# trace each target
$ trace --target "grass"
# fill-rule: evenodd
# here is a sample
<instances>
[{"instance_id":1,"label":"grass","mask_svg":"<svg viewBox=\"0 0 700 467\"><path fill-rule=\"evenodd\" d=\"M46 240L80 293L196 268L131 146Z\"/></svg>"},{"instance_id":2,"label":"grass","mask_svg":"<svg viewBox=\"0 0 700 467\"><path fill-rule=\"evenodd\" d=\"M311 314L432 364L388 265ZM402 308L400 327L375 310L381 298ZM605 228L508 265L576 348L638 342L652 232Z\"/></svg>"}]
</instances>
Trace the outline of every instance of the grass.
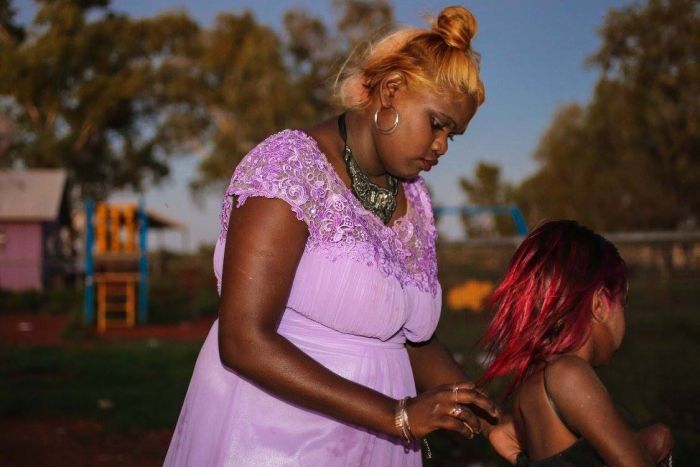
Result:
<instances>
[{"instance_id":1,"label":"grass","mask_svg":"<svg viewBox=\"0 0 700 467\"><path fill-rule=\"evenodd\" d=\"M700 392L700 319L697 313L697 304L700 298L700 279L678 279L667 282L632 278L626 315L627 331L622 347L609 366L600 369L599 373L616 403L637 427L658 421L665 423L672 429L676 443L674 450L674 465L700 465L700 404L697 399ZM440 340L464 361L463 365L470 375L477 378L482 370L478 363L479 349L474 344L483 334L487 323L485 315L444 310L438 333ZM458 460L479 457L489 462L497 462L488 448L480 444L462 443L456 444L445 439L437 439L438 453L445 461L441 465L459 465ZM502 380L491 387L490 392L498 397L505 385Z\"/></svg>"},{"instance_id":2,"label":"grass","mask_svg":"<svg viewBox=\"0 0 700 467\"><path fill-rule=\"evenodd\" d=\"M197 343L159 343L152 341L134 344L102 344L94 342L79 342L61 347L0 347L0 417L34 419L45 417L85 418L100 421L110 430L135 432L159 429L172 429L177 418L199 348ZM700 351L700 320L696 313L700 290L700 279L679 279L669 282L660 282L649 279L632 280L627 315L627 333L623 347L610 365L599 372L618 405L640 425L655 421L664 422L672 428L677 445L674 451L675 465L700 465L700 374L698 366ZM438 331L441 341L460 357L470 375L477 377L482 370L477 362L479 351L474 344L483 333L486 323L485 315L445 310ZM484 465L504 465L481 438L468 442L446 433L438 433L429 437L435 460L425 462L426 466L462 466L479 461ZM497 396L499 384L489 390Z\"/></svg>"},{"instance_id":3,"label":"grass","mask_svg":"<svg viewBox=\"0 0 700 467\"><path fill-rule=\"evenodd\" d=\"M0 381L0 418L27 418L60 417L93 419L104 423L107 429L126 431L161 429L173 429L199 349L199 344L165 344L153 345L155 341L136 344L107 345L98 347L73 346L61 347L22 347L0 348Z\"/></svg>"}]
</instances>

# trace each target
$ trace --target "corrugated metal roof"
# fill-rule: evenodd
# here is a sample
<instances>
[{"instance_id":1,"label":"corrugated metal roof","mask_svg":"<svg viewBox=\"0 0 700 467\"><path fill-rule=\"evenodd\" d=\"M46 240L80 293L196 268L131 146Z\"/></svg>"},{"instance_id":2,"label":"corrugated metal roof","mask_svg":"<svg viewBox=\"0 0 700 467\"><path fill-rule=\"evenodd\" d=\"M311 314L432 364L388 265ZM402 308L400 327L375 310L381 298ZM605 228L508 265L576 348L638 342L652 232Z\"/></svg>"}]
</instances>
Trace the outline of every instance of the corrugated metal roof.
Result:
<instances>
[{"instance_id":1,"label":"corrugated metal roof","mask_svg":"<svg viewBox=\"0 0 700 467\"><path fill-rule=\"evenodd\" d=\"M67 176L66 170L61 169L38 169L34 170L8 170L0 171L0 220L7 221L52 221L58 218Z\"/></svg>"}]
</instances>

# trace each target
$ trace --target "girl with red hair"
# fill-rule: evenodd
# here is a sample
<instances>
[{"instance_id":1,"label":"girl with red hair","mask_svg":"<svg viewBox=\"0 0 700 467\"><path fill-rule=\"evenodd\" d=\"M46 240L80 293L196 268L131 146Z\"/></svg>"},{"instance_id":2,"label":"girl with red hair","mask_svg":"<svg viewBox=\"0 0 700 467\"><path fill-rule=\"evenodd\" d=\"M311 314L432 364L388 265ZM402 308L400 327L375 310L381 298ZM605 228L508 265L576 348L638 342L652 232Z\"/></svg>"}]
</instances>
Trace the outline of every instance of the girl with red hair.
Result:
<instances>
[{"instance_id":1,"label":"girl with red hair","mask_svg":"<svg viewBox=\"0 0 700 467\"><path fill-rule=\"evenodd\" d=\"M575 465L646 466L662 461L670 455L672 440L668 427L657 424L636 433L625 423L593 368L608 363L621 344L625 330L625 309L628 283L626 265L613 244L600 235L573 221L559 220L544 223L528 235L514 254L503 280L489 300L495 314L484 339L492 358L482 379L488 381L503 375L514 375L508 394L514 394L513 423L494 430L501 435L510 427L512 437L518 439L523 452L501 453L512 462L524 466L571 466Z\"/></svg>"}]
</instances>

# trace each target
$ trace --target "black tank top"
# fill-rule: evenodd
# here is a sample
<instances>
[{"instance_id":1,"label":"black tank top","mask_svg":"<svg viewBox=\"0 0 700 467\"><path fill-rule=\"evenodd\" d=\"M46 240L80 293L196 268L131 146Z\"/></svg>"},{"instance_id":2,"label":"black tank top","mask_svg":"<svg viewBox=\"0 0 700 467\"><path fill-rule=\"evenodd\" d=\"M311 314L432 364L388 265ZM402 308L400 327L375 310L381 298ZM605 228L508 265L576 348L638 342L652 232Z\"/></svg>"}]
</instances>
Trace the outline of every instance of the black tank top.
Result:
<instances>
[{"instance_id":1,"label":"black tank top","mask_svg":"<svg viewBox=\"0 0 700 467\"><path fill-rule=\"evenodd\" d=\"M537 461L531 461L524 452L520 452L517 458L516 466L521 467L572 467L576 466L597 467L601 467L605 465L594 449L588 443L585 439L579 438L576 442L566 449L550 457Z\"/></svg>"}]
</instances>

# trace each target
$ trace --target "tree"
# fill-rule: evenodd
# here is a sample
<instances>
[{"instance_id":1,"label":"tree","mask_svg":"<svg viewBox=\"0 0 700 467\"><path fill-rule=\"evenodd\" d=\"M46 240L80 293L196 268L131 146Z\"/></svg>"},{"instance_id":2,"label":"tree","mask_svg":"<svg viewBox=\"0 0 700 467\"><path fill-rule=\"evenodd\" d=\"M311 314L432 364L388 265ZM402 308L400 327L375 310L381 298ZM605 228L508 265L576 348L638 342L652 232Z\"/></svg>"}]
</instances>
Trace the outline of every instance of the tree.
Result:
<instances>
[{"instance_id":1,"label":"tree","mask_svg":"<svg viewBox=\"0 0 700 467\"><path fill-rule=\"evenodd\" d=\"M65 167L78 196L105 197L112 189L128 187L140 190L148 181L157 181L168 174L167 155L163 128L174 116L188 111L186 96L170 86L169 72L176 67L176 57L187 50L199 31L197 25L184 15L175 13L142 20L131 20L108 9L108 0L42 0L28 35L12 33L3 19L2 47L0 51L0 104L2 113L17 127L17 135L7 149L2 161L3 166L36 167Z\"/></svg>"},{"instance_id":2,"label":"tree","mask_svg":"<svg viewBox=\"0 0 700 467\"><path fill-rule=\"evenodd\" d=\"M12 7L9 0L0 0L0 43L4 47L8 47L15 43L24 39L24 29L19 25L14 23L14 19L16 15L16 11Z\"/></svg>"},{"instance_id":3,"label":"tree","mask_svg":"<svg viewBox=\"0 0 700 467\"><path fill-rule=\"evenodd\" d=\"M499 166L481 161L477 164L473 179L461 178L460 185L466 194L469 202L474 205L491 206L502 206L510 202L512 187L501 179L501 170ZM510 218L490 213L486 213L473 216L462 216L462 222L469 237L477 237L496 234L503 235L514 235L516 230L514 222Z\"/></svg>"},{"instance_id":4,"label":"tree","mask_svg":"<svg viewBox=\"0 0 700 467\"><path fill-rule=\"evenodd\" d=\"M290 122L295 94L285 62L279 37L268 27L258 24L250 13L245 12L239 15L224 13L218 15L215 26L202 34L203 49L195 64L198 68L201 78L192 91L196 94L202 117L201 125L189 125L196 130L193 134L200 154L199 174L191 186L196 190L200 190L217 181L217 186L229 177L232 169L244 154L272 131L282 128Z\"/></svg>"},{"instance_id":5,"label":"tree","mask_svg":"<svg viewBox=\"0 0 700 467\"><path fill-rule=\"evenodd\" d=\"M518 203L525 208L531 222L543 217L574 217L596 229L607 230L638 229L670 229L698 221L700 202L700 70L700 3L696 0L650 0L644 5L636 4L610 12L601 30L602 47L588 62L602 70L592 101L586 106L567 106L558 112L534 155L541 165L539 171L520 186L516 195Z\"/></svg>"},{"instance_id":6,"label":"tree","mask_svg":"<svg viewBox=\"0 0 700 467\"><path fill-rule=\"evenodd\" d=\"M66 167L77 197L105 198L114 189L129 188L139 190L168 176L170 155L197 153L201 159L198 174L191 184L195 191L208 187L218 188L228 177L240 158L267 135L282 128L305 126L333 110L331 78L361 30L393 21L389 4L385 0L338 2L340 33L332 36L320 20L304 12L289 12L285 18L286 38L260 23L248 12L237 14L221 13L212 29L202 29L184 13L170 13L136 20L110 10L110 0L41 0L33 22L26 32L13 22L14 13L8 0L0 0L0 136L0 165L19 167Z\"/></svg>"},{"instance_id":7,"label":"tree","mask_svg":"<svg viewBox=\"0 0 700 467\"><path fill-rule=\"evenodd\" d=\"M333 93L333 80L342 66L347 55L357 46L361 38L367 38L377 29L387 28L394 24L391 5L385 0L366 1L354 0L346 2L335 1L334 6L339 18L336 27L339 33L331 34L328 27L319 19L303 10L290 10L284 16L285 31L282 37L267 27L256 23L250 12L239 15L220 14L213 30L204 32L205 51L201 62L204 79L198 88L205 91L203 114L211 116L203 132L199 135L201 160L198 175L191 185L195 192L208 187L217 190L227 181L233 168L252 147L270 133L286 127L303 127L319 120L337 109Z\"/></svg>"}]
</instances>

